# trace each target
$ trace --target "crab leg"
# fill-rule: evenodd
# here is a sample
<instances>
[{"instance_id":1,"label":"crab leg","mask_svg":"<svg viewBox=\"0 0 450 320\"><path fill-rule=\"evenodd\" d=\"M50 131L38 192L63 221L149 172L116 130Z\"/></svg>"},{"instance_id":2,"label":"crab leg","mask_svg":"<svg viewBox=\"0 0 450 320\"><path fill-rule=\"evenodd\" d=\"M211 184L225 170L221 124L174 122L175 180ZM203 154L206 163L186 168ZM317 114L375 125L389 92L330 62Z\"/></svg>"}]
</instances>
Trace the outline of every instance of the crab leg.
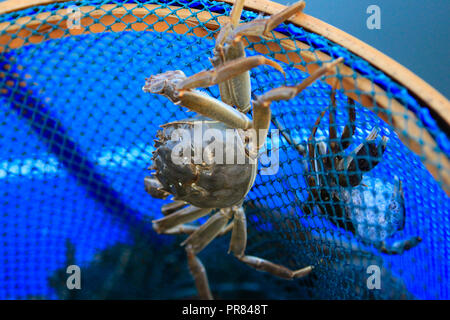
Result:
<instances>
[{"instance_id":1,"label":"crab leg","mask_svg":"<svg viewBox=\"0 0 450 320\"><path fill-rule=\"evenodd\" d=\"M336 99L335 95L337 82L336 81L332 88L331 101L331 109L329 113L329 135L330 147L333 153L336 154L341 152L347 148L350 144L350 139L353 135L355 131L355 125L354 123L356 118L354 102L352 99L348 98L349 111L349 121L345 126L342 134L338 142L337 133L335 120L336 118Z\"/></svg>"},{"instance_id":2,"label":"crab leg","mask_svg":"<svg viewBox=\"0 0 450 320\"><path fill-rule=\"evenodd\" d=\"M200 259L197 257L192 245L188 244L186 247L186 252L188 263L189 270L194 280L197 291L201 299L206 300L212 300L213 298L211 291L209 287L208 277L204 266ZM192 235L199 232L201 227L193 226L182 225L166 231L165 234L178 234L183 233ZM224 235L231 231L233 227L233 221L221 230L219 232L216 236L219 237Z\"/></svg>"},{"instance_id":3,"label":"crab leg","mask_svg":"<svg viewBox=\"0 0 450 320\"><path fill-rule=\"evenodd\" d=\"M331 100L331 109L329 113L329 141L330 147L332 151L334 154L339 152L340 146L338 146L337 138L336 121L336 95L337 79L335 79L332 88L330 100Z\"/></svg>"},{"instance_id":4,"label":"crab leg","mask_svg":"<svg viewBox=\"0 0 450 320\"><path fill-rule=\"evenodd\" d=\"M412 236L407 239L399 240L390 245L383 241L378 245L381 252L392 255L399 254L403 254L403 252L408 250L418 245L422 241L421 237L417 236ZM398 194L400 194L402 198L404 197L402 183L399 179L397 189ZM404 222L400 229L398 230L404 230ZM403 210L403 216L406 212L406 210ZM403 217L403 223L405 220L405 216Z\"/></svg>"},{"instance_id":5,"label":"crab leg","mask_svg":"<svg viewBox=\"0 0 450 320\"><path fill-rule=\"evenodd\" d=\"M152 221L154 230L159 233L163 233L166 231L185 223L191 222L204 216L211 212L213 208L200 208L190 205L160 219Z\"/></svg>"},{"instance_id":6,"label":"crab leg","mask_svg":"<svg viewBox=\"0 0 450 320\"><path fill-rule=\"evenodd\" d=\"M349 185L354 186L358 185L361 181L363 172L367 172L374 168L379 162L386 148L388 137L384 136L383 137L380 145L377 144L375 139L378 135L379 128L374 128L366 138L364 142L362 143L348 156L339 161L336 168L338 172L343 172L343 174L339 174L339 184L344 187Z\"/></svg>"},{"instance_id":7,"label":"crab leg","mask_svg":"<svg viewBox=\"0 0 450 320\"><path fill-rule=\"evenodd\" d=\"M201 72L187 78L180 82L177 86L178 90L189 89L199 87L207 87L218 84L222 100L225 104L236 106L241 112L246 113L250 108L251 91L249 70L261 65L269 65L279 71L284 75L284 71L280 65L274 61L260 55L249 57L245 57L245 52L233 54L228 53L229 60L227 63L224 57L221 62L212 63L216 67L211 70Z\"/></svg>"},{"instance_id":8,"label":"crab leg","mask_svg":"<svg viewBox=\"0 0 450 320\"><path fill-rule=\"evenodd\" d=\"M315 139L315 135L319 127L319 125L327 110L323 110L319 115L315 122L310 135L308 139L308 155L310 160L311 158L311 164L313 172L317 172L317 169L315 153L315 144L313 140Z\"/></svg>"},{"instance_id":9,"label":"crab leg","mask_svg":"<svg viewBox=\"0 0 450 320\"><path fill-rule=\"evenodd\" d=\"M305 1L299 1L286 8L280 12L271 16L266 19L261 19L255 20L245 23L236 26L236 27L230 35L230 36L234 41L238 40L242 36L246 35L255 36L262 36L266 35L270 32L276 27L288 19L295 14L300 12L304 9L305 5Z\"/></svg>"},{"instance_id":10,"label":"crab leg","mask_svg":"<svg viewBox=\"0 0 450 320\"><path fill-rule=\"evenodd\" d=\"M213 209L202 209L190 205L166 216L166 217L153 221L155 230L159 233L170 234L176 234L185 233L190 235L181 245L185 244L189 270L194 279L200 298L209 300L213 299L209 286L206 271L201 261L196 255L215 238L223 235L231 231L234 225L233 221L227 224L233 215L230 208L222 209L214 215L203 225L199 227L198 226L184 225L185 222L190 222L203 216L210 212ZM179 206L183 203L175 203L175 207ZM172 209L172 205L167 207Z\"/></svg>"},{"instance_id":11,"label":"crab leg","mask_svg":"<svg viewBox=\"0 0 450 320\"><path fill-rule=\"evenodd\" d=\"M188 259L188 263L191 274L193 276L200 298L211 300L212 296L209 286L206 272L204 267L200 260L196 255L213 240L223 232L230 229L227 225L228 221L232 218L233 214L230 208L226 208L221 210L215 214L204 224L186 239L181 245L186 247L186 251Z\"/></svg>"},{"instance_id":12,"label":"crab leg","mask_svg":"<svg viewBox=\"0 0 450 320\"><path fill-rule=\"evenodd\" d=\"M355 122L356 118L355 105L354 101L350 98L348 98L349 114L349 121L345 126L343 132L341 136L341 143L342 147L344 150L348 148L351 143L350 139L354 134L356 129Z\"/></svg>"},{"instance_id":13,"label":"crab leg","mask_svg":"<svg viewBox=\"0 0 450 320\"><path fill-rule=\"evenodd\" d=\"M186 249L188 264L189 269L192 276L196 285L197 291L201 299L206 300L212 300L213 298L209 285L209 283L206 272L205 268L201 261L195 254L189 244Z\"/></svg>"},{"instance_id":14,"label":"crab leg","mask_svg":"<svg viewBox=\"0 0 450 320\"><path fill-rule=\"evenodd\" d=\"M416 246L422 241L421 237L417 236L413 236L411 237L403 240L399 240L395 242L391 245L386 244L383 240L379 248L381 252L391 255L398 255L402 254L406 251Z\"/></svg>"},{"instance_id":15,"label":"crab leg","mask_svg":"<svg viewBox=\"0 0 450 320\"><path fill-rule=\"evenodd\" d=\"M312 173L317 173L317 168L318 167L317 160L315 154L315 145L316 145L313 141L314 138L320 123L326 112L326 110L323 110L319 115L317 119L316 120L310 135L308 139L308 143L307 147L308 151L308 156L310 160L310 164L312 169ZM315 199L318 195L317 191L314 187L319 183L319 179L318 174L315 175L311 174L307 176L307 182L310 187L312 187L312 191L314 195Z\"/></svg>"},{"instance_id":16,"label":"crab leg","mask_svg":"<svg viewBox=\"0 0 450 320\"><path fill-rule=\"evenodd\" d=\"M225 24L221 27L218 35L216 39L215 50L223 52L223 46L227 39L229 35L235 27L239 25L240 18L244 7L245 0L236 0L232 8L230 15L230 21Z\"/></svg>"},{"instance_id":17,"label":"crab leg","mask_svg":"<svg viewBox=\"0 0 450 320\"><path fill-rule=\"evenodd\" d=\"M234 225L231 238L229 252L231 251L239 260L260 271L264 271L279 277L286 279L291 279L304 277L312 271L313 267L311 266L296 270L291 270L283 266L258 257L245 255L247 239L246 220L244 211L241 206L239 209L234 211Z\"/></svg>"},{"instance_id":18,"label":"crab leg","mask_svg":"<svg viewBox=\"0 0 450 320\"><path fill-rule=\"evenodd\" d=\"M170 235L181 234L186 234L190 235L192 234L200 228L200 226L197 226L184 224L165 231L164 234ZM233 221L230 223L219 232L218 236L222 236L226 234L232 230L233 226Z\"/></svg>"},{"instance_id":19,"label":"crab leg","mask_svg":"<svg viewBox=\"0 0 450 320\"><path fill-rule=\"evenodd\" d=\"M239 23L240 19L244 6L245 0L235 0L232 10L230 14L230 22L233 27L236 27Z\"/></svg>"},{"instance_id":20,"label":"crab leg","mask_svg":"<svg viewBox=\"0 0 450 320\"><path fill-rule=\"evenodd\" d=\"M422 241L421 237L417 236L412 236L407 239L395 241L392 245L388 245L383 240L379 249L384 253L393 255L394 254L401 254L406 251L418 245ZM402 185L402 181L398 179L397 191L401 196L401 198L404 198L403 188ZM404 230L404 225L406 210L403 210L403 224L399 230Z\"/></svg>"},{"instance_id":21,"label":"crab leg","mask_svg":"<svg viewBox=\"0 0 450 320\"><path fill-rule=\"evenodd\" d=\"M239 129L247 129L251 128L252 124L251 120L244 114L225 103L197 90L188 90L179 92L180 104L183 106L188 108L193 111L211 119L222 122L232 128Z\"/></svg>"},{"instance_id":22,"label":"crab leg","mask_svg":"<svg viewBox=\"0 0 450 320\"><path fill-rule=\"evenodd\" d=\"M202 71L189 77L178 83L177 88L179 90L190 89L202 87L208 87L225 81L242 73L264 64L272 66L279 71L284 74L283 68L277 63L260 55L256 56L244 57L233 60L212 70Z\"/></svg>"},{"instance_id":23,"label":"crab leg","mask_svg":"<svg viewBox=\"0 0 450 320\"><path fill-rule=\"evenodd\" d=\"M180 244L183 246L188 245L192 248L194 254L197 254L213 240L218 236L221 231L225 228L228 222L232 217L233 215L230 208L224 208L215 214L210 218L195 232L184 241Z\"/></svg>"},{"instance_id":24,"label":"crab leg","mask_svg":"<svg viewBox=\"0 0 450 320\"><path fill-rule=\"evenodd\" d=\"M163 189L163 185L157 179L153 177L148 176L144 178L145 189L147 193L149 193L152 197L156 198L163 199L167 198L170 194L166 191Z\"/></svg>"},{"instance_id":25,"label":"crab leg","mask_svg":"<svg viewBox=\"0 0 450 320\"><path fill-rule=\"evenodd\" d=\"M310 192L308 192L308 196L306 201L307 202L302 204L302 210L305 214L309 215L313 213L313 209L314 205L312 204L311 204L313 200L312 196Z\"/></svg>"},{"instance_id":26,"label":"crab leg","mask_svg":"<svg viewBox=\"0 0 450 320\"><path fill-rule=\"evenodd\" d=\"M230 17L230 22L223 26L217 36L215 50L218 52L223 52L223 46L228 40L231 45L235 45L243 35L261 36L266 35L276 27L288 19L295 14L301 12L305 6L305 1L300 1L291 5L278 13L273 15L266 19L260 19L241 24L239 22L242 12L244 4L244 0L237 0L234 5Z\"/></svg>"},{"instance_id":27,"label":"crab leg","mask_svg":"<svg viewBox=\"0 0 450 320\"><path fill-rule=\"evenodd\" d=\"M184 207L188 205L188 203L184 201L180 200L176 200L162 206L161 208L161 212L166 216L171 214Z\"/></svg>"},{"instance_id":28,"label":"crab leg","mask_svg":"<svg viewBox=\"0 0 450 320\"><path fill-rule=\"evenodd\" d=\"M245 49L244 45L240 40L243 35L263 35L269 32L279 24L287 19L295 13L301 11L304 6L303 2L297 3L266 19L261 19L247 23L239 24L240 19L244 4L244 0L236 0L231 13L230 22L224 25L221 29L216 39L216 42L211 61L214 67L218 67L228 62L245 57ZM250 110L251 89L250 80L250 75L247 71L241 73L226 81L219 83L219 87L221 99L226 103L237 107L241 112L246 113Z\"/></svg>"},{"instance_id":29,"label":"crab leg","mask_svg":"<svg viewBox=\"0 0 450 320\"><path fill-rule=\"evenodd\" d=\"M241 58L246 56L244 45L240 42L232 46L229 46L226 54L224 51L224 45L233 29L239 24L240 19L244 5L245 0L236 0L233 6L230 16L230 22L225 24L221 29L216 39L215 47L213 51L213 58L209 60L215 68L219 67L226 62ZM222 101L229 105L236 106L241 112L246 113L250 110L251 91L250 76L248 71L238 75L227 81L219 83L219 90Z\"/></svg>"},{"instance_id":30,"label":"crab leg","mask_svg":"<svg viewBox=\"0 0 450 320\"><path fill-rule=\"evenodd\" d=\"M272 121L276 128L280 131L281 135L285 138L289 145L293 146L299 153L302 157L306 157L306 149L303 145L298 142L293 141L290 136L286 133L286 129L281 124L278 120L279 119L274 118Z\"/></svg>"},{"instance_id":31,"label":"crab leg","mask_svg":"<svg viewBox=\"0 0 450 320\"><path fill-rule=\"evenodd\" d=\"M256 98L253 102L253 127L257 133L257 149L259 150L264 144L269 129L271 118L271 113L270 106L272 101L289 100L293 98L315 81L327 73L332 71L335 66L343 61L343 58L339 58L330 63L326 64L314 72L301 83L295 86L284 86L275 88Z\"/></svg>"},{"instance_id":32,"label":"crab leg","mask_svg":"<svg viewBox=\"0 0 450 320\"><path fill-rule=\"evenodd\" d=\"M175 70L152 76L146 79L146 83L143 88L143 91L162 95L168 98L173 102L189 109L208 118L222 122L232 128L239 129L247 129L251 128L252 124L251 120L244 114L229 105L198 90L180 90L177 88L178 84L186 79L185 74L180 70Z\"/></svg>"},{"instance_id":33,"label":"crab leg","mask_svg":"<svg viewBox=\"0 0 450 320\"><path fill-rule=\"evenodd\" d=\"M187 225L180 225L173 228L164 231L164 234L168 235L187 234L189 235L193 233L197 230L198 230L199 226Z\"/></svg>"}]
</instances>

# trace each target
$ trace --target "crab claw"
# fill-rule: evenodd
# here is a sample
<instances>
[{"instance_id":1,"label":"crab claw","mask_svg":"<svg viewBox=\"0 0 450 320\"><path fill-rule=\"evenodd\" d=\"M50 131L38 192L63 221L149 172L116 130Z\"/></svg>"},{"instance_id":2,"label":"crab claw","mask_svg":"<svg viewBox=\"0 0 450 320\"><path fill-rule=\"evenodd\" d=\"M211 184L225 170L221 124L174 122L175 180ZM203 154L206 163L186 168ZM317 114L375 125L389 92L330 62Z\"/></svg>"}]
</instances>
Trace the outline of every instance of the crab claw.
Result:
<instances>
[{"instance_id":1,"label":"crab claw","mask_svg":"<svg viewBox=\"0 0 450 320\"><path fill-rule=\"evenodd\" d=\"M181 91L177 89L177 84L186 78L185 74L180 70L175 70L173 71L167 71L167 72L151 76L151 77L146 79L146 83L143 88L142 88L144 92L152 93L162 95L166 97L176 104L180 103Z\"/></svg>"},{"instance_id":2,"label":"crab claw","mask_svg":"<svg viewBox=\"0 0 450 320\"><path fill-rule=\"evenodd\" d=\"M165 94L168 88L174 88L177 83L185 79L186 77L183 71L179 70L175 70L173 71L169 71L155 75L152 75L150 78L146 78L146 82L142 89L145 92L159 94Z\"/></svg>"},{"instance_id":3,"label":"crab claw","mask_svg":"<svg viewBox=\"0 0 450 320\"><path fill-rule=\"evenodd\" d=\"M385 136L382 136L381 143L377 143L376 139L379 132L379 128L374 128L364 141L347 157L342 159L337 166L337 170L341 172L346 172L346 174L339 174L339 184L343 187L359 185L363 177L363 173L370 171L380 162L386 148L389 138Z\"/></svg>"}]
</instances>

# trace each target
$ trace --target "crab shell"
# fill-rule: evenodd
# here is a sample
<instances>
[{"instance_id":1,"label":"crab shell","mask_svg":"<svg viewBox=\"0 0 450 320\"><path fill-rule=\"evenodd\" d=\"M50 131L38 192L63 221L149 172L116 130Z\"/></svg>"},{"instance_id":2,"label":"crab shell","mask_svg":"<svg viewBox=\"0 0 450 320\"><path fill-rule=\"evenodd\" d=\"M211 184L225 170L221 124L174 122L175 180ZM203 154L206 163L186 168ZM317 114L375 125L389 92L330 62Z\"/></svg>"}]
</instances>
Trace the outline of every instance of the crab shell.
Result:
<instances>
[{"instance_id":1,"label":"crab shell","mask_svg":"<svg viewBox=\"0 0 450 320\"><path fill-rule=\"evenodd\" d=\"M178 121L163 125L163 130L158 131L153 154L153 162L150 168L154 170L153 177L146 177L145 184L147 192L157 198L166 198L169 194L173 195L175 200L182 200L201 208L226 208L241 203L253 185L257 171L257 161L248 158L245 154L245 145L241 137L236 129L231 129L222 123L202 116ZM200 161L196 156L196 150L201 146L197 156L201 153ZM232 143L229 136L231 132L235 132ZM217 156L219 150L221 148L223 157ZM177 156L178 152L178 161L173 161L173 156ZM215 149L211 147L214 142ZM183 145L188 149L183 149ZM181 150L185 150L183 155Z\"/></svg>"}]
</instances>

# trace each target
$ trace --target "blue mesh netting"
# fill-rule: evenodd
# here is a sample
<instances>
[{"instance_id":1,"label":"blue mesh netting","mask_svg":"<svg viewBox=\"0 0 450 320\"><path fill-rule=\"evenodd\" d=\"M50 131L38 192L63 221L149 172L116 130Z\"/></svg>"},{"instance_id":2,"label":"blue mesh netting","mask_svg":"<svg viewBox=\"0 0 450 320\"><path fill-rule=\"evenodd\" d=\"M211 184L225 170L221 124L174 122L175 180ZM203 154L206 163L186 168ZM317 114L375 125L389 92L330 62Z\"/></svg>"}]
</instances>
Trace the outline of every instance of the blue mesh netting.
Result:
<instances>
[{"instance_id":1,"label":"blue mesh netting","mask_svg":"<svg viewBox=\"0 0 450 320\"><path fill-rule=\"evenodd\" d=\"M151 227L151 219L161 217L160 208L166 201L151 198L144 190L143 181L150 163L154 137L161 124L193 115L162 97L143 93L141 89L146 77L169 70L182 70L189 75L211 67L208 58L215 43L210 37L217 31L208 30L202 22L198 28L207 29L207 37L153 31L156 23L164 23L162 19L145 25L145 31L125 31L92 33L87 32L74 36L44 38L33 42L38 32L23 23L1 46L0 68L1 72L0 175L0 299L52 298L195 298L196 291L187 269L184 250L178 246L183 237L156 236ZM385 299L390 298L449 299L450 201L440 185L426 169L419 157L403 145L391 127L366 108L356 103L356 132L350 150L357 146L376 125L389 140L382 162L364 176L390 182L399 176L403 183L406 213L405 229L394 234L393 241L419 235L424 239L418 246L400 255L385 255L369 244L364 244L352 233L335 225L316 209L314 215L305 215L301 208L307 197L307 186L304 181L302 158L293 145L280 137L280 169L276 175L267 176L259 175L244 204L248 220L248 253L266 258L293 268L314 264L316 268L311 276L300 280L286 281L252 270L227 254L229 237L220 237L199 254L207 269L213 293L221 298L366 298ZM355 77L364 77L385 89L388 97L399 101L416 114L423 128L435 137L444 153L449 154L449 140L425 107L404 88L357 56L321 37L294 26L283 23L277 30L287 38L302 41L318 51L345 57L346 65L353 67ZM294 141L306 141L318 114L329 105L330 86L319 80L294 99L272 104L273 116ZM158 3L176 16L179 9L195 9L229 15L230 5L208 1L74 1L37 7L2 15L0 22L15 22L22 17L60 10L71 5L92 6L91 10L104 10L105 15L127 3L143 5ZM302 62L281 63L286 72L286 79L268 67L259 67L251 71L253 93L257 95L282 85L298 83L308 75L294 67L308 63ZM67 264L79 264L83 271L83 289L74 293L64 288ZM382 269L382 290L370 290L366 288L367 266L376 264ZM342 128L347 120L346 99L343 91L337 94L337 125ZM279 40L262 40L248 45L247 54L255 55L254 47ZM316 136L328 136L328 127L324 119ZM217 86L205 90L214 97L219 97ZM243 18L250 20L257 16L252 12L244 12ZM271 57L288 52L284 49L266 54ZM31 41L18 46L13 42L19 39ZM53 29L68 33L61 25L56 24ZM131 25L141 23L143 19L136 17ZM107 3L114 6L103 9Z\"/></svg>"}]
</instances>

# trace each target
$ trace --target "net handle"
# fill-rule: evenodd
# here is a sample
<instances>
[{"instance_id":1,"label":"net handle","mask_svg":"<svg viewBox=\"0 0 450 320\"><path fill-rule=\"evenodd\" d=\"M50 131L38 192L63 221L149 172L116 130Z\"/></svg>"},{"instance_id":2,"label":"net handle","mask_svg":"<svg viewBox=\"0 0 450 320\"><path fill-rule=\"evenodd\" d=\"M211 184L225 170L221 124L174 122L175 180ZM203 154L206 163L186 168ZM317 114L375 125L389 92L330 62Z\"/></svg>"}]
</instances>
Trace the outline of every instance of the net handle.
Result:
<instances>
[{"instance_id":1,"label":"net handle","mask_svg":"<svg viewBox=\"0 0 450 320\"><path fill-rule=\"evenodd\" d=\"M340 30L304 13L300 13L289 19L290 22L307 30L320 35L346 48L370 63L408 89L431 109L450 126L450 102L437 91L410 71L393 60L370 46ZM358 89L367 92L374 91L377 104L391 112L391 119L387 119L383 114L379 114L386 122L393 125L402 142L418 155L435 179L443 183L444 190L450 195L450 162L443 152L435 152L440 149L431 135L416 124L420 122L414 114L394 99L389 100L382 89L363 77L359 78L357 83L344 76L342 86L345 91ZM132 10L134 15L149 18L149 11L161 7L157 5L114 4L101 6L104 10L93 11L93 6L81 6L83 17L102 18L112 14L113 23L119 19L126 19L127 10ZM43 21L34 20L29 17L22 17L20 23L5 22L0 24L0 32L9 33L21 29L25 25L32 29L38 29L42 33L50 33L55 30L49 26L53 24L58 24L60 28L67 28L63 15L55 15L51 13L41 13L41 15L48 14ZM302 48L300 54L305 61L318 64L306 66L309 74L320 65L319 61L329 61L331 57L321 52L310 52L306 50L309 46L299 41L281 40L279 44L288 49ZM35 6L70 1L68 0L8 0L0 4L0 14L18 11ZM247 0L245 7L253 11L271 14L281 11L285 6L265 0ZM210 20L212 12L207 14L198 14L196 19L188 22L190 25L208 21L205 26L212 30L218 29L225 19L219 20L219 24ZM350 92L344 93L358 101L363 105L370 108L374 102L372 96L357 95ZM87 25L79 34L102 32L101 26ZM31 43L38 43L54 37L35 37ZM0 39L0 44L10 44L12 40L2 35ZM166 19L171 19L166 13L171 13L170 9L158 9ZM354 71L350 68L344 67L341 73L351 75ZM199 36L207 36L207 31L203 32L197 27L195 34ZM111 9L119 6L125 7L124 13L117 9L111 13ZM186 32L185 28L174 28L174 32L181 33ZM255 46L255 51L267 51L266 47L259 48ZM193 8L185 13L187 17L193 15ZM78 34L71 31L58 37ZM276 55L277 59L287 62L287 58ZM276 38L286 38L281 34L275 33ZM28 44L23 41L12 48ZM183 14L183 10L179 10L175 13L179 16ZM222 2L233 3L233 0L224 0ZM159 30L155 25L155 31L164 32L165 30ZM403 115L407 115L408 121L404 120ZM139 32L139 27L131 29ZM423 145L416 140L423 140ZM116 32L125 31L118 28ZM46 22L51 22L46 27ZM332 82L331 77L327 82Z\"/></svg>"}]
</instances>

